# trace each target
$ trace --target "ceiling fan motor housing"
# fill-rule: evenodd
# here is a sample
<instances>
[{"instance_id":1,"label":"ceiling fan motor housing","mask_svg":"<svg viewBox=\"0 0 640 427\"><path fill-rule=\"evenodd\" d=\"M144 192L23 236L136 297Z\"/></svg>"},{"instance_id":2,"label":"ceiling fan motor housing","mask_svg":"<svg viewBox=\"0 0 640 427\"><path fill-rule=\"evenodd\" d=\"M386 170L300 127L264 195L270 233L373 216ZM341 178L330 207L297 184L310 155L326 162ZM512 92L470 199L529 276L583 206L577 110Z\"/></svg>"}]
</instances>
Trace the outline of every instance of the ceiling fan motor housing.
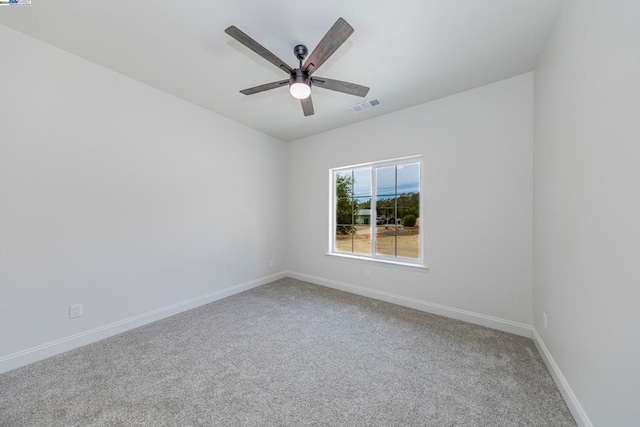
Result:
<instances>
[{"instance_id":1,"label":"ceiling fan motor housing","mask_svg":"<svg viewBox=\"0 0 640 427\"><path fill-rule=\"evenodd\" d=\"M290 84L299 83L303 83L309 85L311 84L310 79L307 73L300 69L294 69L293 73L291 75L290 80Z\"/></svg>"},{"instance_id":2,"label":"ceiling fan motor housing","mask_svg":"<svg viewBox=\"0 0 640 427\"><path fill-rule=\"evenodd\" d=\"M294 53L299 61L301 61L305 59L308 53L308 50L306 46L299 44L301 45L296 45L294 48Z\"/></svg>"}]
</instances>

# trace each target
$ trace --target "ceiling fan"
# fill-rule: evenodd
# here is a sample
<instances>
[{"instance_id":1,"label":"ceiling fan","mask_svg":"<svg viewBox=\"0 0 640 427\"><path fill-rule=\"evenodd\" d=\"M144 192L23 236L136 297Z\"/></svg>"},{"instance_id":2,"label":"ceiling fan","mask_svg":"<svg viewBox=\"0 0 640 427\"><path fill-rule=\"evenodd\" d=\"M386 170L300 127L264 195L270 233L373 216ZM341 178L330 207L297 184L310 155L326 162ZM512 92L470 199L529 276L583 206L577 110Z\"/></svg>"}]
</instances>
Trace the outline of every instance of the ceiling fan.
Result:
<instances>
[{"instance_id":1,"label":"ceiling fan","mask_svg":"<svg viewBox=\"0 0 640 427\"><path fill-rule=\"evenodd\" d=\"M264 47L236 27L231 25L224 31L229 35L289 75L289 79L273 82L239 91L246 95L250 95L289 85L291 95L295 98L300 99L304 115L309 116L315 114L311 98L311 87L313 86L363 97L368 93L369 88L357 84L320 77L310 77L347 39L355 31L343 18L339 18L329 30L310 55L307 58L308 48L302 44L294 46L294 53L299 62L299 68L292 68Z\"/></svg>"}]
</instances>

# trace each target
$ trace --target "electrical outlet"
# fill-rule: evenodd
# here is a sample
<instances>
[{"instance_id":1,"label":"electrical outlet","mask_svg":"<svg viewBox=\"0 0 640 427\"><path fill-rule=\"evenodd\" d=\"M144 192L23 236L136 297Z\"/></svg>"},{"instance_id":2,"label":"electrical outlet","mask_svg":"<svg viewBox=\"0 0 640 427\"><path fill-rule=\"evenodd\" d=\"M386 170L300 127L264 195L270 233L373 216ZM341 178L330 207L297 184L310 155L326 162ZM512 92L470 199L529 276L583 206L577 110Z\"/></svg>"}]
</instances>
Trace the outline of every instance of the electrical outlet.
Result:
<instances>
[{"instance_id":1,"label":"electrical outlet","mask_svg":"<svg viewBox=\"0 0 640 427\"><path fill-rule=\"evenodd\" d=\"M364 277L366 278L370 278L370 271L369 269L365 269L364 273Z\"/></svg>"},{"instance_id":2,"label":"electrical outlet","mask_svg":"<svg viewBox=\"0 0 640 427\"><path fill-rule=\"evenodd\" d=\"M83 313L83 308L82 304L74 304L69 307L69 318L74 318L81 317Z\"/></svg>"},{"instance_id":3,"label":"electrical outlet","mask_svg":"<svg viewBox=\"0 0 640 427\"><path fill-rule=\"evenodd\" d=\"M274 260L270 260L269 263L269 267L274 267L275 265L275 264Z\"/></svg>"},{"instance_id":4,"label":"electrical outlet","mask_svg":"<svg viewBox=\"0 0 640 427\"><path fill-rule=\"evenodd\" d=\"M543 325L544 329L547 329L548 323L548 318L546 313L544 311L543 313Z\"/></svg>"}]
</instances>

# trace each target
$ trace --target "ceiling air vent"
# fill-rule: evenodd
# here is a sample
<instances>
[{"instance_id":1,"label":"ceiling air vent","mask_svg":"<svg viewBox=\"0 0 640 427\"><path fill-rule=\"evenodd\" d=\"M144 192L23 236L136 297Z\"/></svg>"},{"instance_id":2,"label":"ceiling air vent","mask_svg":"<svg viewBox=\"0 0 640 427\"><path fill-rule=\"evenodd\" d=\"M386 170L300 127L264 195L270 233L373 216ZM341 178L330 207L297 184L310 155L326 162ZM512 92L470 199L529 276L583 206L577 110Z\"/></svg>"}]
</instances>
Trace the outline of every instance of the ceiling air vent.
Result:
<instances>
[{"instance_id":1,"label":"ceiling air vent","mask_svg":"<svg viewBox=\"0 0 640 427\"><path fill-rule=\"evenodd\" d=\"M351 109L356 113L364 111L380 105L380 101L378 99L375 99L368 101L358 104L351 106Z\"/></svg>"}]
</instances>

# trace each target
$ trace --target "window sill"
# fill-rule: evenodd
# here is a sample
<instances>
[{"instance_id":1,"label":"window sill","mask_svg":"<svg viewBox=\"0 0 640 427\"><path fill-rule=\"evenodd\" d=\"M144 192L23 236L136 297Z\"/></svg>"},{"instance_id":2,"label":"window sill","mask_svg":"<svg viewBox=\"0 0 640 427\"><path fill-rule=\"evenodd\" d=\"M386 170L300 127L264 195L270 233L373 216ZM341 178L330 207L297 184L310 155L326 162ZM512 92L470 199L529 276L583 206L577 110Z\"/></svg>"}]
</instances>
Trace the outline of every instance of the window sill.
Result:
<instances>
[{"instance_id":1,"label":"window sill","mask_svg":"<svg viewBox=\"0 0 640 427\"><path fill-rule=\"evenodd\" d=\"M352 260L367 263L389 265L387 266L403 269L415 271L426 272L430 269L426 266L398 261L394 261L360 256L348 254L336 253L326 253L325 255L327 256L345 260Z\"/></svg>"}]
</instances>

